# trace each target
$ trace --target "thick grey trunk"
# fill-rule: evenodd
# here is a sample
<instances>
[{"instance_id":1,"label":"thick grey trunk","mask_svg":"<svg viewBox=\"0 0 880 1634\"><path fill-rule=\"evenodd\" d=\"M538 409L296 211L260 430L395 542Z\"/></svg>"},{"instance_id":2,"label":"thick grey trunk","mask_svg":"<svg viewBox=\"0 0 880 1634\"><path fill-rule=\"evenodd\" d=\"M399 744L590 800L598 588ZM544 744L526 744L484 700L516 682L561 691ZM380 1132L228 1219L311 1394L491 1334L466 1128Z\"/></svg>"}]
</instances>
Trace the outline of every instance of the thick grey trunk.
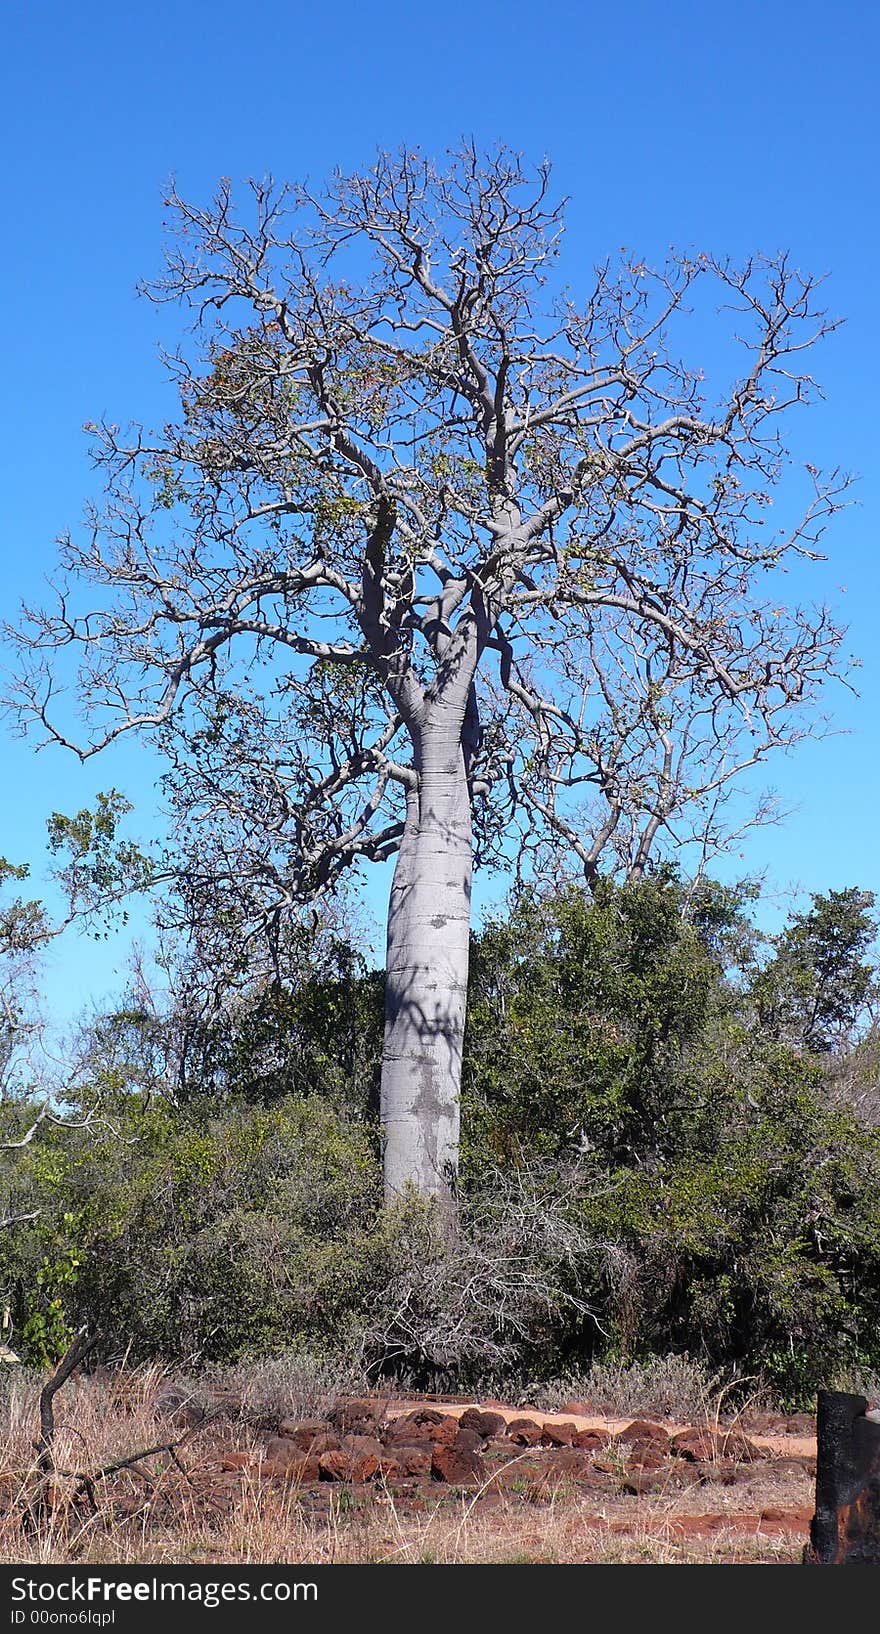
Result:
<instances>
[{"instance_id":1,"label":"thick grey trunk","mask_svg":"<svg viewBox=\"0 0 880 1634\"><path fill-rule=\"evenodd\" d=\"M459 1137L459 1100L468 968L472 861L471 807L458 731L453 742L422 743L419 790L410 796L410 811L391 890L387 938L386 1019L381 1094L381 1118L384 1134L386 1200L394 1200L411 1184L420 1194L437 1199L442 1217L450 1224L455 1216Z\"/></svg>"}]
</instances>

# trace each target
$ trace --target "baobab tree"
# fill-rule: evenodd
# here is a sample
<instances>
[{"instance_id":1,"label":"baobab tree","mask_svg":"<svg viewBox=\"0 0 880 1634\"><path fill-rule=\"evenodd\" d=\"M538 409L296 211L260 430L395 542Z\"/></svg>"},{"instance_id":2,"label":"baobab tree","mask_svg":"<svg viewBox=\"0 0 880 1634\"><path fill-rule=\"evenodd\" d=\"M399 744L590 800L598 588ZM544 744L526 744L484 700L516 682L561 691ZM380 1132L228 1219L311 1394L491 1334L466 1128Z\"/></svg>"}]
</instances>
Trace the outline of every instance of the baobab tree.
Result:
<instances>
[{"instance_id":1,"label":"baobab tree","mask_svg":"<svg viewBox=\"0 0 880 1634\"><path fill-rule=\"evenodd\" d=\"M473 865L547 843L567 845L591 880L606 853L632 874L693 810L710 829L730 779L809 729L805 709L833 664L840 637L828 615L779 605L778 573L794 557L811 557L844 483L807 467L807 491L794 525L776 528L768 507L785 465L787 412L813 395L803 356L832 326L816 305L816 284L781 256L738 265L706 254L676 255L656 272L633 261L597 270L579 299L558 278L564 207L551 201L549 167L464 147L439 168L417 153L382 154L366 174L335 177L324 191L251 182L240 214L226 181L207 208L168 194L170 244L164 277L146 293L193 309L192 339L166 361L179 387L181 415L160 433L93 426L107 490L82 539L65 540L57 603L24 620L19 708L84 758L132 730L156 737L173 759L173 800L186 860L184 885L197 909L223 902L238 935L332 889L352 864L396 857L387 926L387 1001L381 1108L388 1196L413 1186L454 1209ZM91 737L79 743L57 708L62 653L74 650ZM693 309L709 317L715 385L685 355Z\"/></svg>"}]
</instances>

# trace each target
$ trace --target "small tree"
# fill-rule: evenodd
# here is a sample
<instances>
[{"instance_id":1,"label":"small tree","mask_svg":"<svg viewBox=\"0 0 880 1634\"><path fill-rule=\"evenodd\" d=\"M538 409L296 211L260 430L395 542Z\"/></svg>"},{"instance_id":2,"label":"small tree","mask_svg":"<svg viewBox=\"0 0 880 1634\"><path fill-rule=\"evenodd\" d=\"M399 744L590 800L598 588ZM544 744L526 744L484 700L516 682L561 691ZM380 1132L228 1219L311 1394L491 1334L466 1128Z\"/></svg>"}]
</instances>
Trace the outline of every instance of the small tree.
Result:
<instances>
[{"instance_id":1,"label":"small tree","mask_svg":"<svg viewBox=\"0 0 880 1634\"><path fill-rule=\"evenodd\" d=\"M791 1046L822 1054L834 1053L849 1044L861 1018L865 1020L871 1000L877 997L877 969L863 957L876 942L878 926L873 914L874 894L854 887L812 896L810 909L792 916L784 930L773 939L773 954L756 979L753 990L761 1023L773 1035Z\"/></svg>"},{"instance_id":2,"label":"small tree","mask_svg":"<svg viewBox=\"0 0 880 1634\"><path fill-rule=\"evenodd\" d=\"M563 207L548 202L549 167L531 171L506 150L483 159L467 147L440 170L418 154L381 155L367 174L335 177L325 193L253 182L244 219L235 213L228 183L206 209L169 194L169 271L151 294L195 309L198 344L168 361L180 388L181 418L157 436L95 427L108 496L83 542L67 539L58 605L27 619L19 706L70 747L73 731L53 714L53 650L81 652L80 696L98 724L83 757L131 729L158 736L173 762L173 797L193 910L272 930L292 907L331 889L349 865L397 856L389 909L382 1115L388 1195L410 1184L454 1207L472 866L566 842L591 880L607 847L625 875L643 871L653 850L696 810L706 843L718 842L718 805L735 774L804 732L802 710L831 666L839 637L828 617L779 606L773 574L795 556L810 556L842 485L810 471L807 514L789 530L772 528L768 506L785 462L781 417L814 393L801 355L832 326L815 307L815 284L781 257L735 265L707 254L676 256L655 273L636 262L599 270L581 301L555 284ZM718 386L679 354L689 307L716 295L731 316L714 342Z\"/></svg>"},{"instance_id":3,"label":"small tree","mask_svg":"<svg viewBox=\"0 0 880 1634\"><path fill-rule=\"evenodd\" d=\"M491 921L474 941L464 1074L465 1100L471 1102L467 1148L472 1161L520 1162L535 1152L559 1160L598 1151L611 1163L652 1161L679 1137L670 1108L687 1102L687 1057L726 1004L720 960L702 932L702 907L712 916L711 934L725 910L729 921L737 912L735 893L709 888L686 920L685 891L671 869L663 867L649 880L632 880L621 886L604 879L594 893L571 886L542 900L523 892L506 920Z\"/></svg>"},{"instance_id":4,"label":"small tree","mask_svg":"<svg viewBox=\"0 0 880 1634\"><path fill-rule=\"evenodd\" d=\"M77 923L114 915L121 900L146 883L149 864L136 847L117 837L118 820L129 808L114 790L98 796L95 811L84 809L71 819L56 812L48 823L49 846L59 860L55 878L67 897L67 914L53 921L39 900L20 895L0 900L0 1229L33 1221L38 1215L25 1204L14 1208L6 1200L17 1192L17 1161L47 1126L71 1124L83 1128L96 1118L95 1107L88 1110L83 1120L69 1120L63 1106L67 1082L57 1063L50 1064L46 1048L47 1025L39 1004L38 981L40 958L47 946ZM0 857L0 891L28 880L29 868Z\"/></svg>"}]
</instances>

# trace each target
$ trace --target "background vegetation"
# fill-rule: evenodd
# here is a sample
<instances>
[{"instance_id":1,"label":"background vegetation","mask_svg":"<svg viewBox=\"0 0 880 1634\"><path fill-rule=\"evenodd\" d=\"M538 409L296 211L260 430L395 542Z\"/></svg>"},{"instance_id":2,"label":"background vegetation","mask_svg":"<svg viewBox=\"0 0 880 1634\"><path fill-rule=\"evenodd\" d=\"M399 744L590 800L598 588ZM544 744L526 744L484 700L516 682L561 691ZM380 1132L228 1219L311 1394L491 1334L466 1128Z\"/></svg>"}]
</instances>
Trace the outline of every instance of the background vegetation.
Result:
<instances>
[{"instance_id":1,"label":"background vegetation","mask_svg":"<svg viewBox=\"0 0 880 1634\"><path fill-rule=\"evenodd\" d=\"M36 905L15 899L1 920L7 988L0 1168L5 1335L29 1362L51 1363L82 1324L101 1331L103 1355L196 1366L292 1352L337 1358L417 1386L506 1386L678 1354L734 1380L758 1382L785 1404L807 1404L817 1385L880 1371L880 1115L873 897L856 889L819 895L774 938L755 930L756 889L686 882L664 867L643 881L524 895L474 937L463 1101L464 1153L461 1227L455 1241L443 1240L428 1206L414 1198L383 1208L375 1089L381 1048L382 982L339 929L297 933L281 978L219 968L216 951L174 963L173 999L160 1001L135 984L123 1005L84 1024L47 1115L28 1048L26 963L48 931Z\"/></svg>"}]
</instances>

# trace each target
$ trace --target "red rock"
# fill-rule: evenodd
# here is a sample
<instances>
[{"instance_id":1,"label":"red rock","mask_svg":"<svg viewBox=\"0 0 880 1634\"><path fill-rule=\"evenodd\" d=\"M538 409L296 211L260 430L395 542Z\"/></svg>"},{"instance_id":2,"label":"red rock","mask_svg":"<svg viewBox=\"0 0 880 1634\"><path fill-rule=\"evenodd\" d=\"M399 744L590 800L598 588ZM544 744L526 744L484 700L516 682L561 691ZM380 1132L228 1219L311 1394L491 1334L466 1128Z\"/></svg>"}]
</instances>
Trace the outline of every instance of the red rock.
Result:
<instances>
[{"instance_id":1,"label":"red rock","mask_svg":"<svg viewBox=\"0 0 880 1634\"><path fill-rule=\"evenodd\" d=\"M476 1452L442 1444L435 1444L432 1457L431 1471L432 1477L436 1480L456 1485L481 1485L486 1478L486 1469L482 1459Z\"/></svg>"},{"instance_id":2,"label":"red rock","mask_svg":"<svg viewBox=\"0 0 880 1634\"><path fill-rule=\"evenodd\" d=\"M737 1462L752 1462L766 1455L738 1431L724 1431L706 1427L693 1428L680 1432L671 1439L670 1449L674 1456L686 1458L697 1463L705 1463L719 1459L728 1459Z\"/></svg>"},{"instance_id":3,"label":"red rock","mask_svg":"<svg viewBox=\"0 0 880 1634\"><path fill-rule=\"evenodd\" d=\"M433 1454L433 1444L427 1443L422 1446L396 1446L393 1450L393 1461L399 1466L403 1476L429 1476L431 1472L431 1454Z\"/></svg>"},{"instance_id":4,"label":"red rock","mask_svg":"<svg viewBox=\"0 0 880 1634\"><path fill-rule=\"evenodd\" d=\"M616 1442L625 1443L635 1449L650 1446L661 1450L665 1453L670 1448L670 1437L668 1431L662 1426L651 1421L635 1420L618 1432L614 1438Z\"/></svg>"},{"instance_id":5,"label":"red rock","mask_svg":"<svg viewBox=\"0 0 880 1634\"><path fill-rule=\"evenodd\" d=\"M593 1456L593 1466L596 1471L603 1474L614 1475L618 1474L620 1470L620 1465L619 1460L608 1457L602 1457L598 1458Z\"/></svg>"},{"instance_id":6,"label":"red rock","mask_svg":"<svg viewBox=\"0 0 880 1634\"><path fill-rule=\"evenodd\" d=\"M265 1462L283 1467L290 1465L299 1465L309 1456L315 1457L319 1455L307 1453L289 1437L276 1437L269 1441L265 1453Z\"/></svg>"},{"instance_id":7,"label":"red rock","mask_svg":"<svg viewBox=\"0 0 880 1634\"><path fill-rule=\"evenodd\" d=\"M480 1451L484 1444L483 1439L475 1429L467 1427L460 1428L452 1444L456 1450L467 1451Z\"/></svg>"},{"instance_id":8,"label":"red rock","mask_svg":"<svg viewBox=\"0 0 880 1634\"><path fill-rule=\"evenodd\" d=\"M473 1429L484 1441L504 1436L506 1429L506 1421L502 1413L489 1410L474 1408L468 1408L460 1417L459 1424L462 1429Z\"/></svg>"},{"instance_id":9,"label":"red rock","mask_svg":"<svg viewBox=\"0 0 880 1634\"><path fill-rule=\"evenodd\" d=\"M281 1479L291 1483L305 1484L317 1481L320 1477L319 1458L305 1454L300 1451L295 1458L277 1460L270 1458L265 1459L260 1467L260 1476Z\"/></svg>"},{"instance_id":10,"label":"red rock","mask_svg":"<svg viewBox=\"0 0 880 1634\"><path fill-rule=\"evenodd\" d=\"M671 1442L671 1451L673 1455L700 1464L710 1462L717 1454L717 1444L711 1431L706 1428L700 1429L690 1428L673 1436Z\"/></svg>"},{"instance_id":11,"label":"red rock","mask_svg":"<svg viewBox=\"0 0 880 1634\"><path fill-rule=\"evenodd\" d=\"M404 1450L418 1450L426 1453L429 1461L435 1444L415 1434L407 1436L401 1436L400 1439L389 1440L386 1447L387 1452L396 1456Z\"/></svg>"},{"instance_id":12,"label":"red rock","mask_svg":"<svg viewBox=\"0 0 880 1634\"><path fill-rule=\"evenodd\" d=\"M338 1449L340 1442L338 1436L325 1421L299 1421L292 1419L283 1419L279 1428L280 1437L292 1440L301 1450L318 1455L323 1452Z\"/></svg>"},{"instance_id":13,"label":"red rock","mask_svg":"<svg viewBox=\"0 0 880 1634\"><path fill-rule=\"evenodd\" d=\"M391 1427L387 1440L389 1446L394 1445L401 1441L428 1441L435 1444L451 1445L458 1435L459 1429L459 1420L454 1416L440 1413L433 1409L418 1409L398 1419Z\"/></svg>"},{"instance_id":14,"label":"red rock","mask_svg":"<svg viewBox=\"0 0 880 1634\"><path fill-rule=\"evenodd\" d=\"M627 1472L621 1483L623 1492L630 1495L639 1496L653 1495L667 1490L670 1484L670 1471L664 1466L656 1469L638 1468Z\"/></svg>"},{"instance_id":15,"label":"red rock","mask_svg":"<svg viewBox=\"0 0 880 1634\"><path fill-rule=\"evenodd\" d=\"M361 1454L343 1449L337 1449L322 1454L318 1462L319 1466L320 1479L324 1480L358 1484L362 1484L370 1480L379 1473L381 1459L377 1455Z\"/></svg>"},{"instance_id":16,"label":"red rock","mask_svg":"<svg viewBox=\"0 0 880 1634\"><path fill-rule=\"evenodd\" d=\"M591 1451L608 1446L611 1439L609 1432L589 1429L577 1430L572 1443L575 1447L586 1449Z\"/></svg>"},{"instance_id":17,"label":"red rock","mask_svg":"<svg viewBox=\"0 0 880 1634\"><path fill-rule=\"evenodd\" d=\"M319 1459L319 1471L321 1480L339 1481L343 1482L351 1479L352 1461L350 1455L340 1448L323 1453Z\"/></svg>"},{"instance_id":18,"label":"red rock","mask_svg":"<svg viewBox=\"0 0 880 1634\"><path fill-rule=\"evenodd\" d=\"M374 1433L382 1420L384 1410L375 1400L365 1399L354 1399L336 1404L328 1416L333 1427L344 1434L357 1433Z\"/></svg>"},{"instance_id":19,"label":"red rock","mask_svg":"<svg viewBox=\"0 0 880 1634\"><path fill-rule=\"evenodd\" d=\"M760 1523L774 1522L789 1525L794 1529L808 1528L813 1517L813 1510L807 1507L794 1509L770 1507L761 1510Z\"/></svg>"},{"instance_id":20,"label":"red rock","mask_svg":"<svg viewBox=\"0 0 880 1634\"><path fill-rule=\"evenodd\" d=\"M340 1439L333 1431L324 1431L317 1433L312 1440L301 1439L298 1443L303 1451L310 1455L319 1456L325 1452L334 1451L340 1448Z\"/></svg>"},{"instance_id":21,"label":"red rock","mask_svg":"<svg viewBox=\"0 0 880 1634\"><path fill-rule=\"evenodd\" d=\"M397 1453L384 1450L380 1460L378 1473L379 1479L396 1480L404 1479L406 1473L403 1469Z\"/></svg>"},{"instance_id":22,"label":"red rock","mask_svg":"<svg viewBox=\"0 0 880 1634\"><path fill-rule=\"evenodd\" d=\"M650 1443L644 1443L635 1447L627 1460L627 1473L640 1471L644 1473L658 1470L667 1464L667 1453L659 1447Z\"/></svg>"},{"instance_id":23,"label":"red rock","mask_svg":"<svg viewBox=\"0 0 880 1634\"><path fill-rule=\"evenodd\" d=\"M507 1437L517 1445L534 1446L539 1445L543 1431L543 1425L532 1419L522 1417L510 1421L507 1428Z\"/></svg>"},{"instance_id":24,"label":"red rock","mask_svg":"<svg viewBox=\"0 0 880 1634\"><path fill-rule=\"evenodd\" d=\"M374 1436L363 1434L353 1434L345 1437L343 1447L348 1453L357 1456L374 1456L380 1458L384 1455L384 1449L381 1442Z\"/></svg>"},{"instance_id":25,"label":"red rock","mask_svg":"<svg viewBox=\"0 0 880 1634\"><path fill-rule=\"evenodd\" d=\"M570 1422L561 1422L545 1421L543 1425L541 1440L543 1444L548 1446L563 1447L571 1446L577 1433L577 1428L575 1424Z\"/></svg>"},{"instance_id":26,"label":"red rock","mask_svg":"<svg viewBox=\"0 0 880 1634\"><path fill-rule=\"evenodd\" d=\"M407 1492L415 1492L416 1488L413 1484L417 1480L428 1480L431 1475L431 1454L433 1454L433 1444L429 1444L427 1452L417 1446L395 1446L392 1451L386 1449L379 1461L379 1476L386 1480L393 1480L397 1485L404 1481Z\"/></svg>"},{"instance_id":27,"label":"red rock","mask_svg":"<svg viewBox=\"0 0 880 1634\"><path fill-rule=\"evenodd\" d=\"M254 1458L252 1454L240 1451L231 1451L224 1456L221 1462L221 1470L225 1472L246 1469L254 1463Z\"/></svg>"},{"instance_id":28,"label":"red rock","mask_svg":"<svg viewBox=\"0 0 880 1634\"><path fill-rule=\"evenodd\" d=\"M770 1456L769 1452L757 1446L737 1429L718 1431L718 1450L720 1456L741 1463L746 1463L759 1461Z\"/></svg>"}]
</instances>

